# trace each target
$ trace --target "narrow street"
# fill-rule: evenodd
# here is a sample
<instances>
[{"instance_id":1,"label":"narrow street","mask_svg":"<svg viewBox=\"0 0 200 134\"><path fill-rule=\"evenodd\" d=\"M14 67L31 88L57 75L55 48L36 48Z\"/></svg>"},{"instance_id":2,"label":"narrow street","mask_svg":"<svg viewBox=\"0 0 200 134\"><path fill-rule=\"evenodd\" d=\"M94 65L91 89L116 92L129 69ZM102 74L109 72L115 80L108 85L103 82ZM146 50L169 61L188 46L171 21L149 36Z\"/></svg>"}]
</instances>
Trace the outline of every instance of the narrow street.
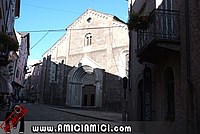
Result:
<instances>
[{"instance_id":1,"label":"narrow street","mask_svg":"<svg viewBox=\"0 0 200 134\"><path fill-rule=\"evenodd\" d=\"M70 124L79 123L84 123L82 124L92 123L101 124L101 123L109 125L111 125L108 129L111 127L111 133L113 130L113 126L118 125L122 125L123 128L124 124L120 122L121 118L120 113L111 112L94 109L68 108L61 107L57 106L47 105L36 103L24 103L22 104L26 109L27 107L28 111L24 117L25 122L25 126L24 133L32 133L32 126L36 125L54 125L55 127L55 133L57 130L56 126L60 123L60 124L65 123L72 123ZM5 107L4 109L0 111L0 125L5 119L6 113L7 111ZM20 126L22 125L18 125L17 128L12 128L11 130L11 134L17 134L21 127ZM131 131L130 124L126 124L130 129L130 133ZM3 129L0 129L0 134L3 133ZM133 131L135 132L139 131L137 130L138 131Z\"/></svg>"},{"instance_id":2,"label":"narrow street","mask_svg":"<svg viewBox=\"0 0 200 134\"><path fill-rule=\"evenodd\" d=\"M28 121L97 121L97 119L87 117L73 114L62 111L57 110L49 108L48 106L42 104L34 103L29 103L27 104L23 104L25 108L29 109L28 110L28 112L25 116L25 120ZM6 112L8 110L4 109L3 111L0 111L0 121L1 121L5 120Z\"/></svg>"}]
</instances>

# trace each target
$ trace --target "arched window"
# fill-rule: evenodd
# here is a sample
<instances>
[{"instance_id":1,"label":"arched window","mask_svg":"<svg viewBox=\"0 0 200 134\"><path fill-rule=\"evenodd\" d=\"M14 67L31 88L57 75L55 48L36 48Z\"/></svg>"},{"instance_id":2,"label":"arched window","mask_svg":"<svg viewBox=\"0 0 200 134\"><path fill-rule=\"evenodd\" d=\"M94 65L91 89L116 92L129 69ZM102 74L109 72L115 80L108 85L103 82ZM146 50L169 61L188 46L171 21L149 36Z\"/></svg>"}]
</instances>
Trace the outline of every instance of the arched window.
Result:
<instances>
[{"instance_id":1,"label":"arched window","mask_svg":"<svg viewBox=\"0 0 200 134\"><path fill-rule=\"evenodd\" d=\"M88 46L92 44L92 34L91 33L87 33L85 36L85 46Z\"/></svg>"},{"instance_id":2,"label":"arched window","mask_svg":"<svg viewBox=\"0 0 200 134\"><path fill-rule=\"evenodd\" d=\"M167 67L164 72L163 77L163 111L164 119L172 121L176 120L175 119L175 106L174 89L174 74L172 68L168 67Z\"/></svg>"}]
</instances>

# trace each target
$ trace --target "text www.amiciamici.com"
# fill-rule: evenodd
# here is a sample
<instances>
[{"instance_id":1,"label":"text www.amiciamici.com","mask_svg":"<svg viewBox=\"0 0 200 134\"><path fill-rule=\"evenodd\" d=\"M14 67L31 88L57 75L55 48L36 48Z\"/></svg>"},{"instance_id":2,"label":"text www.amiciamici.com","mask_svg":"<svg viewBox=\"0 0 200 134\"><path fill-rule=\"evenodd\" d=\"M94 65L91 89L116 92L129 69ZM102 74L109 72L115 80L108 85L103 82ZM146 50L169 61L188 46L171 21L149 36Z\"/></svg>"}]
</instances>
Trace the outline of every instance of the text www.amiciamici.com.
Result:
<instances>
[{"instance_id":1,"label":"text www.amiciamici.com","mask_svg":"<svg viewBox=\"0 0 200 134\"><path fill-rule=\"evenodd\" d=\"M123 133L131 133L132 131L132 127L128 125L123 126L121 125L116 125L112 127L111 126L110 124L104 124L106 123L98 124L94 124L96 123L90 124L72 124L62 123L64 124L59 123L56 127L52 125L37 125L31 126L31 131L34 133L46 133L44 132L51 133L80 133L78 132L85 133L92 133L90 132L99 133L106 133L104 132L110 133L114 133L118 132Z\"/></svg>"}]
</instances>

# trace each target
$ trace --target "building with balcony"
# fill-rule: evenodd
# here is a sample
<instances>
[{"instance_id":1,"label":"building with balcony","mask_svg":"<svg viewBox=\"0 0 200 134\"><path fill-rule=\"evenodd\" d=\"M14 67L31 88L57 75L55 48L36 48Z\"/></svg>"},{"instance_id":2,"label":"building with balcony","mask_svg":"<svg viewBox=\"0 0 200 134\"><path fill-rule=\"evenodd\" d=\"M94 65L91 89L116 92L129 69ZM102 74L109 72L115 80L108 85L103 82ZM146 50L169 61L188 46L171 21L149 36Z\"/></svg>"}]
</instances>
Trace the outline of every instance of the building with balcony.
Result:
<instances>
[{"instance_id":1,"label":"building with balcony","mask_svg":"<svg viewBox=\"0 0 200 134\"><path fill-rule=\"evenodd\" d=\"M4 94L13 92L9 88L13 86L9 85L11 84L13 71L13 63L18 57L16 53L17 50L18 52L19 45L16 34L14 29L14 25L15 19L19 17L20 15L20 0L1 0L0 3L0 80L0 93Z\"/></svg>"},{"instance_id":2,"label":"building with balcony","mask_svg":"<svg viewBox=\"0 0 200 134\"><path fill-rule=\"evenodd\" d=\"M180 23L179 19L180 17L180 13L179 11L171 10L159 9L155 9L148 15L150 16L145 16L145 22L141 22L140 27L137 31L137 47L136 52L137 56L141 62L144 61L152 63L156 62L159 58L161 58L167 54L171 51L177 51L177 53L180 49L180 28L179 30Z\"/></svg>"},{"instance_id":3,"label":"building with balcony","mask_svg":"<svg viewBox=\"0 0 200 134\"><path fill-rule=\"evenodd\" d=\"M199 37L200 10L200 5L199 1L177 0L129 0L129 24L128 22L129 30L130 43L129 54L129 78L127 94L127 109L126 114L127 120L136 121L148 121L146 125L152 126L150 128L146 127L145 133L158 133L155 131L160 131L160 128L164 128L162 133L169 133L196 134L200 132L200 114L199 116L200 101L199 97L200 93L198 90L200 86L199 82L200 80L199 61L200 55L198 51L200 42ZM153 121L157 121L157 124L153 125Z\"/></svg>"}]
</instances>

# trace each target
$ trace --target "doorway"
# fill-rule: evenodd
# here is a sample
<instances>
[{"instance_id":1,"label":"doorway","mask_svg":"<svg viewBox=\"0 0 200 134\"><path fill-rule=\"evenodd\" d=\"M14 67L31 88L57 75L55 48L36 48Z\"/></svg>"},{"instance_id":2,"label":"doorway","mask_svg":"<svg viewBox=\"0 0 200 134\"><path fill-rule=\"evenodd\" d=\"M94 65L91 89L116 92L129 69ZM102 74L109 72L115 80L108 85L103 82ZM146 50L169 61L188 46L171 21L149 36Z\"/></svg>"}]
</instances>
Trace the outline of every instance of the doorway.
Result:
<instances>
[{"instance_id":1,"label":"doorway","mask_svg":"<svg viewBox=\"0 0 200 134\"><path fill-rule=\"evenodd\" d=\"M96 89L96 85L95 87L92 83L91 85L84 85L82 88L82 106L95 106L95 101Z\"/></svg>"}]
</instances>

